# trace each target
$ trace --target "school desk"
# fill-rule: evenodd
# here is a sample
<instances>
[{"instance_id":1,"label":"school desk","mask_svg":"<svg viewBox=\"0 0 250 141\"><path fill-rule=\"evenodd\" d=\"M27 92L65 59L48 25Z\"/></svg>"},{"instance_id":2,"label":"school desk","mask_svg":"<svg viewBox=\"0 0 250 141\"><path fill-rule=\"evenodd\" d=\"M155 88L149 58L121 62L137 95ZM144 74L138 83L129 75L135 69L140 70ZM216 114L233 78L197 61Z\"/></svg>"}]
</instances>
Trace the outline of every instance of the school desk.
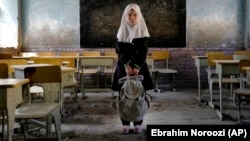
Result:
<instances>
[{"instance_id":1,"label":"school desk","mask_svg":"<svg viewBox=\"0 0 250 141\"><path fill-rule=\"evenodd\" d=\"M204 101L201 97L202 97L201 94L202 94L201 89L201 67L207 67L208 65L208 57L206 56L192 56L192 57L195 61L195 65L197 69L198 85L198 94L197 99L199 102Z\"/></svg>"},{"instance_id":2,"label":"school desk","mask_svg":"<svg viewBox=\"0 0 250 141\"><path fill-rule=\"evenodd\" d=\"M0 79L0 110L6 110L7 116L7 133L8 141L12 141L12 136L14 128L15 118L15 111L18 104L22 103L22 96L24 91L26 91L22 88L26 87L24 85L29 83L29 79L19 79L7 78L5 79ZM4 126L3 124L2 126ZM28 89L28 86L27 87Z\"/></svg>"},{"instance_id":3,"label":"school desk","mask_svg":"<svg viewBox=\"0 0 250 141\"><path fill-rule=\"evenodd\" d=\"M218 74L219 88L219 107L216 111L220 119L223 120L224 118L225 110L227 109L223 108L227 105L224 102L224 95L222 89L222 82L224 78L222 78L226 75L227 76L234 75L238 75L240 74L239 63L241 61L237 60L213 60L214 63L216 63L216 73ZM236 78L228 78L231 79L228 83L235 84L240 83L240 80ZM231 107L229 103L229 106L231 109L236 106L231 101L231 105ZM212 102L211 100L210 102ZM233 95L233 92L232 93Z\"/></svg>"}]
</instances>

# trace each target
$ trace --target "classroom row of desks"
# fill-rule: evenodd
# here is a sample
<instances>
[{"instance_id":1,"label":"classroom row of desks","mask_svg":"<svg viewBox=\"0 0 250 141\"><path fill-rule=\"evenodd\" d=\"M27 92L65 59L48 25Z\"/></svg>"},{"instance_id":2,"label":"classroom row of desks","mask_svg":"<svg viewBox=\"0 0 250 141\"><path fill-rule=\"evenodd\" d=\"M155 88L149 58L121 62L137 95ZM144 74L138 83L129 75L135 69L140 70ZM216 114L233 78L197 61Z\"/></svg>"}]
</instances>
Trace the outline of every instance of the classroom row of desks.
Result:
<instances>
[{"instance_id":1,"label":"classroom row of desks","mask_svg":"<svg viewBox=\"0 0 250 141\"><path fill-rule=\"evenodd\" d=\"M244 70L247 72L246 74L249 82L250 80L250 65L249 67L245 67L239 68L239 66L240 60L213 60L213 61L216 65L216 70L215 70L218 75L219 95L219 104L217 105L216 106L220 106L216 109L217 114L221 120L223 120L225 115L225 110L227 110L223 108L225 107L225 102L223 98L225 94L222 87L222 80L225 75L240 76L240 69ZM201 87L201 69L204 68L204 69L208 67L208 57L206 56L193 56L193 58L195 61L195 65L197 69L198 85L198 91L197 98L199 102L208 102L209 106L210 106L213 108L215 107L214 103L213 102L214 99L210 97L214 97L213 96L213 92L214 93L210 87L209 92L210 98L207 100L208 99L203 99L203 91ZM232 79L236 79L234 76ZM237 107L236 105L233 106ZM208 84L209 86L209 81Z\"/></svg>"},{"instance_id":2,"label":"classroom row of desks","mask_svg":"<svg viewBox=\"0 0 250 141\"><path fill-rule=\"evenodd\" d=\"M29 61L33 59L29 57L21 57L17 56L19 57L13 57L13 59L0 59L0 63L7 63L13 74L8 78L10 79L1 79L0 83L1 91L5 91L3 95L0 95L7 98L1 98L2 102L0 103L5 103L5 105L0 104L1 108L0 109L6 109L7 111L7 125L8 140L12 140L12 137L15 120L15 114L16 106L24 101L21 100L27 100L23 96L28 94L25 94L23 88L27 89L30 81L29 79L26 79L24 71L26 68L33 67L35 68L53 65L51 64L39 64L23 62L24 63L19 64L17 60L22 59L23 60ZM110 66L114 65L116 57L110 56L84 56L80 57L68 56L69 57L62 56L64 57L56 56L49 56L47 57L40 57L42 58L46 58L50 60L53 58L65 59L71 58L69 59L74 59L75 63L80 66L83 65L82 63L89 65L96 66L96 65L101 66ZM61 74L62 78L61 85L61 95L59 96L59 100L61 107L61 111L63 115L64 104L63 99L63 90L64 86L67 86L72 84L75 83L75 73L79 69L75 67L67 67L67 65L62 65L61 68ZM52 101L57 96L55 95L45 98L48 101ZM85 92L84 94L86 87L85 89L82 83L81 86L82 96L85 96ZM18 89L18 92L13 92L12 90L13 88ZM51 77L42 74L39 76L44 77ZM111 92L113 91L109 88L106 88ZM104 89L100 89L100 91L104 91ZM11 64L6 62L11 61ZM110 60L112 60L111 62L110 64ZM113 71L110 72L113 73ZM46 91L48 90L43 90Z\"/></svg>"},{"instance_id":3,"label":"classroom row of desks","mask_svg":"<svg viewBox=\"0 0 250 141\"><path fill-rule=\"evenodd\" d=\"M44 63L53 64L71 67L76 68L78 72L80 72L83 66L90 67L101 66L105 66L105 62L108 62L113 61L112 65L110 65L107 67L114 69L111 71L114 71L116 64L117 58L118 60L117 56L45 56L31 57L13 56L13 59L8 59L11 65L16 64L39 64ZM155 81L156 89L158 89L158 84L157 86L158 80L158 76L157 78L155 74ZM111 91L107 89L95 89L96 92L97 90L101 91ZM83 90L83 86L81 86L81 90L83 98L85 95L85 94ZM152 67L149 69L153 68L153 64L152 62L154 61L150 61L151 64L148 63L148 66ZM147 60L149 59L153 60L153 57L151 56L147 56ZM7 59L0 59L0 63L5 61ZM10 72L14 72L13 68L10 68ZM94 89L86 89L86 91L89 91L94 90ZM152 70L149 71L153 72ZM79 76L82 74L80 73L77 74L81 74Z\"/></svg>"},{"instance_id":4,"label":"classroom row of desks","mask_svg":"<svg viewBox=\"0 0 250 141\"><path fill-rule=\"evenodd\" d=\"M48 64L52 64L61 66L65 66L69 67L76 68L76 71L74 72L80 72L83 66L92 67L100 66L104 66L105 64L105 62L112 62L112 64L110 66L114 68L115 66L115 62L117 58L116 56L51 56L31 57L27 57L17 56L13 56L13 58L11 59L0 59L0 63L8 62L9 65L13 65L20 64L24 65L27 64L41 64L45 63ZM13 76L14 69L10 67L9 66L10 76L12 75ZM85 96L84 91L82 91L83 98ZM81 75L83 73L77 73ZM83 90L83 87L81 87L81 90Z\"/></svg>"},{"instance_id":5,"label":"classroom row of desks","mask_svg":"<svg viewBox=\"0 0 250 141\"><path fill-rule=\"evenodd\" d=\"M15 86L19 89L25 88L22 86L30 83L28 79L24 79L26 78L24 72L25 68L32 67L39 67L52 65L44 62L37 63L33 62L28 62L30 61L34 61L35 58L41 58L46 59L51 61L54 59L58 59L61 61L66 61L65 65L64 65L60 63L61 69L62 82L61 83L61 89L62 95L61 93L60 98L61 112L64 107L63 98L63 90L64 86L67 86L72 84L75 83L75 73L83 66L81 65L98 66L110 66L113 70L115 67L115 62L117 58L116 56L53 56L33 57L29 57L13 56L13 58L11 59L0 59L0 63L8 63L11 73L13 73L8 81L12 82L7 88L4 83L6 81L2 80L0 81L4 81L1 84L1 89L3 89L8 92L5 93L6 97L13 97L13 92L8 90ZM5 99L1 99L6 102L7 107L5 107L7 110L9 115L7 115L8 121L8 137L10 141L13 133L14 119L15 108L12 107L14 107L21 102L21 101L17 102L13 98L12 101L8 101L9 98ZM82 83L81 85L81 89L83 98L86 94L84 93L86 89ZM69 64L67 59L75 60L74 61L74 67L67 65ZM56 97L52 95L52 97L45 98L49 101L50 101ZM17 95L22 96L22 90L19 90L19 92L14 94ZM50 77L45 75L41 75L41 77ZM106 88L111 92L113 91L109 88ZM20 62L19 64L18 60L22 60L21 64ZM100 91L104 91L104 89L100 89ZM149 56L148 58L153 58ZM4 107L2 105L1 109ZM14 106L13 105L14 103L16 105ZM113 73L113 71L110 72ZM7 62L10 61L9 63ZM16 80L18 81L13 81Z\"/></svg>"},{"instance_id":6,"label":"classroom row of desks","mask_svg":"<svg viewBox=\"0 0 250 141\"><path fill-rule=\"evenodd\" d=\"M12 78L0 79L0 89L1 93L0 98L1 102L0 106L0 110L6 110L7 118L7 131L8 141L12 141L12 136L14 127L15 119L15 113L16 107L20 104L24 102L27 103L27 96L29 92L30 84L30 79L26 78L24 70L27 68L37 68L45 66L54 66L50 64L29 64L25 65L13 65L9 67L14 68L14 75L16 77ZM61 109L62 112L63 110L63 90L64 86L70 85L70 84L74 83L74 74L76 70L76 68L67 67L61 66L61 87L60 85L61 92L59 95L59 101ZM47 102L51 102L54 101L57 96L56 94L51 96L49 96L45 98ZM45 77L51 77L49 76L44 76L47 74L40 74L41 80ZM45 92L46 91L50 91L51 90L46 90L46 87L43 87ZM48 88L52 90L55 88Z\"/></svg>"},{"instance_id":7,"label":"classroom row of desks","mask_svg":"<svg viewBox=\"0 0 250 141\"><path fill-rule=\"evenodd\" d=\"M0 93L1 91L0 98L0 102L1 100L0 106L0 110L5 110L6 108L7 120L7 135L8 141L12 141L12 136L14 128L15 118L15 114L16 106L21 103L22 103L22 98L23 92L22 88L29 83L29 79L17 79L14 78L10 79L0 79ZM4 138L4 131L2 131L3 136ZM4 126L3 124L2 126Z\"/></svg>"},{"instance_id":8,"label":"classroom row of desks","mask_svg":"<svg viewBox=\"0 0 250 141\"><path fill-rule=\"evenodd\" d=\"M83 59L100 58L100 59L104 58L102 59L109 58L115 59L118 57L116 56L45 56L29 57L17 56L13 56L13 59L26 59L28 64L32 64L37 63L34 61L38 61L39 63L39 59L44 59L42 60L49 59L60 60L62 64L62 65L66 65L70 67L77 67L80 60Z\"/></svg>"}]
</instances>

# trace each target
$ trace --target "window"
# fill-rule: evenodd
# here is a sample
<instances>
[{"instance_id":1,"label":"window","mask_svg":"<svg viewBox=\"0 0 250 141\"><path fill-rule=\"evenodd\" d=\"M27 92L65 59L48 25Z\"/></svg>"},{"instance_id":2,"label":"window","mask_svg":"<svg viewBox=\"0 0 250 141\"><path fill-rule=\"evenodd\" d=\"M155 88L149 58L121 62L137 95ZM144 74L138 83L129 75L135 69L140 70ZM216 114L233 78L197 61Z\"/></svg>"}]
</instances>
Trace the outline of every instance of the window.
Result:
<instances>
[{"instance_id":1,"label":"window","mask_svg":"<svg viewBox=\"0 0 250 141\"><path fill-rule=\"evenodd\" d=\"M18 13L17 0L7 0L9 1L4 0L0 0L0 47L14 47L16 48L18 44L18 19L17 21Z\"/></svg>"}]
</instances>

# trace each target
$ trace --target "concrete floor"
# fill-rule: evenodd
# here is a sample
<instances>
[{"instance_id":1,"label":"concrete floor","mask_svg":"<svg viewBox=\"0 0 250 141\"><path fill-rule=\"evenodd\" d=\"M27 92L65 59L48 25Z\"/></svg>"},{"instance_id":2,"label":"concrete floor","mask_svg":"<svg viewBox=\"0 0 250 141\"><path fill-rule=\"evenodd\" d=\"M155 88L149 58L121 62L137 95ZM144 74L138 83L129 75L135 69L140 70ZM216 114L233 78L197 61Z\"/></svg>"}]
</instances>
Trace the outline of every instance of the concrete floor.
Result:
<instances>
[{"instance_id":1,"label":"concrete floor","mask_svg":"<svg viewBox=\"0 0 250 141\"><path fill-rule=\"evenodd\" d=\"M152 93L153 101L152 99L151 105L144 119L143 126L143 133L139 134L135 134L132 132L133 126L131 123L131 133L124 135L121 132L122 126L120 120L118 116L118 111L111 107L112 97L111 93L86 93L87 98L83 100L79 97L79 101L81 105L81 109L72 111L68 108L69 113L68 117L62 118L62 132L74 133L74 136L63 137L63 141L105 141L145 141L147 136L146 135L146 126L150 124L178 125L212 125L234 125L238 122L229 118L222 121L217 115L215 110L210 108L206 103L199 103L196 99L197 94L197 90L193 89L183 89L179 88L176 92L168 91L163 92L159 93L155 92ZM15 141L23 140L22 134L14 134L13 136ZM233 110L226 113L236 117L237 117L237 110Z\"/></svg>"}]
</instances>

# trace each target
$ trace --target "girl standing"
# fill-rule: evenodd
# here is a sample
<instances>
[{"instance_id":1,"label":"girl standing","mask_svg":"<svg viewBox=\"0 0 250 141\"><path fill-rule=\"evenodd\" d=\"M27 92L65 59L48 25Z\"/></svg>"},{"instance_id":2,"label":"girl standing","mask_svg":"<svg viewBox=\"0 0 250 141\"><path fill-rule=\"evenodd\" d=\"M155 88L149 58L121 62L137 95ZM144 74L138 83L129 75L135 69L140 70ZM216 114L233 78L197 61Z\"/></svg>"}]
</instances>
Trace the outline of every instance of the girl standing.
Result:
<instances>
[{"instance_id":1,"label":"girl standing","mask_svg":"<svg viewBox=\"0 0 250 141\"><path fill-rule=\"evenodd\" d=\"M117 34L116 51L118 55L118 60L116 68L112 85L112 90L120 92L122 86L118 82L119 79L126 76L137 75L143 75L144 78L142 82L145 91L154 89L154 87L150 73L146 61L148 50L148 39L150 36L142 14L139 5L132 3L127 5L123 13L121 21L120 27ZM141 133L142 131L141 125L143 121L143 118L135 121L129 121L120 116L123 127L122 132L126 134L129 132L130 126L130 122L133 122L134 126L134 133Z\"/></svg>"}]
</instances>

